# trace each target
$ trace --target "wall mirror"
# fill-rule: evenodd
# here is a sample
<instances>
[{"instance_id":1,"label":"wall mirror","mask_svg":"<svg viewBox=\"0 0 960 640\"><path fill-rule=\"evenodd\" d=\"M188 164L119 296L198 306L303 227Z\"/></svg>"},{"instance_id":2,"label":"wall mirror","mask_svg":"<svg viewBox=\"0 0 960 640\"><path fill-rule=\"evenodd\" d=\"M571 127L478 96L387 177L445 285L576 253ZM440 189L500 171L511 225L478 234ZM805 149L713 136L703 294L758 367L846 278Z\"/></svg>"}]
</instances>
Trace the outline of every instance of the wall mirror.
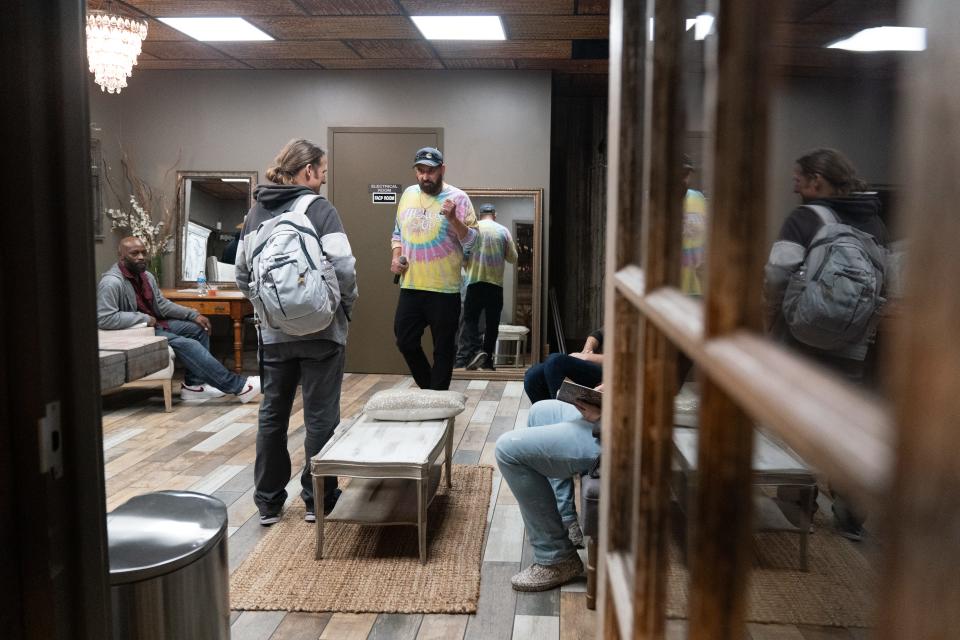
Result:
<instances>
[{"instance_id":1,"label":"wall mirror","mask_svg":"<svg viewBox=\"0 0 960 640\"><path fill-rule=\"evenodd\" d=\"M235 287L233 264L242 223L253 202L253 191L258 175L256 171L177 171L178 226L176 236L176 282L178 287L192 286L202 271L209 282Z\"/></svg>"},{"instance_id":2,"label":"wall mirror","mask_svg":"<svg viewBox=\"0 0 960 640\"><path fill-rule=\"evenodd\" d=\"M542 211L543 189L511 189L465 188L479 217L482 204L492 204L496 210L496 222L507 228L517 245L518 259L515 265L507 264L504 275L503 307L500 320L501 325L524 327L529 331L521 335L500 332L494 374L488 371L455 371L455 377L504 378L520 378L527 367L539 361L541 337L540 324L541 313Z\"/></svg>"}]
</instances>

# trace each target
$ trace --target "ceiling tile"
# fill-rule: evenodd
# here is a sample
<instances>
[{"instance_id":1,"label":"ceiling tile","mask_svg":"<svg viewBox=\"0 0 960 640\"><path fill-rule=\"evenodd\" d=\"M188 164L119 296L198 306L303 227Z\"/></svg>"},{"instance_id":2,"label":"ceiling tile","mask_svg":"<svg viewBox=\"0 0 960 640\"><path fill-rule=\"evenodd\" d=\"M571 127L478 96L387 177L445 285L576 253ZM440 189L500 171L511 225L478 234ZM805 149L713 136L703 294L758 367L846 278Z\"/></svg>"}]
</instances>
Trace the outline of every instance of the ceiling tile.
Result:
<instances>
[{"instance_id":1,"label":"ceiling tile","mask_svg":"<svg viewBox=\"0 0 960 640\"><path fill-rule=\"evenodd\" d=\"M420 33L406 16L329 16L327 17L251 17L250 21L277 39L290 40L301 40L320 39L325 40L348 39L393 39L420 38Z\"/></svg>"},{"instance_id":2,"label":"ceiling tile","mask_svg":"<svg viewBox=\"0 0 960 640\"><path fill-rule=\"evenodd\" d=\"M194 0L125 0L126 4L130 5L154 17L220 16L280 15L304 15L304 11L294 2L290 0L205 0L201 2Z\"/></svg>"},{"instance_id":3,"label":"ceiling tile","mask_svg":"<svg viewBox=\"0 0 960 640\"><path fill-rule=\"evenodd\" d=\"M441 58L569 58L571 54L571 42L567 40L550 41L545 39L538 41L498 41L476 42L454 41L434 41L432 44Z\"/></svg>"},{"instance_id":4,"label":"ceiling tile","mask_svg":"<svg viewBox=\"0 0 960 640\"><path fill-rule=\"evenodd\" d=\"M138 64L136 68L162 70L196 69L200 70L213 69L248 69L248 67L240 61L228 59L222 60L145 60Z\"/></svg>"},{"instance_id":5,"label":"ceiling tile","mask_svg":"<svg viewBox=\"0 0 960 640\"><path fill-rule=\"evenodd\" d=\"M146 41L187 41L192 40L189 36L157 20L149 19L148 24L147 36Z\"/></svg>"},{"instance_id":6,"label":"ceiling tile","mask_svg":"<svg viewBox=\"0 0 960 640\"><path fill-rule=\"evenodd\" d=\"M522 14L548 14L573 15L574 9L574 0L400 0L403 6L410 15L478 15L493 14L497 15Z\"/></svg>"},{"instance_id":7,"label":"ceiling tile","mask_svg":"<svg viewBox=\"0 0 960 640\"><path fill-rule=\"evenodd\" d=\"M314 15L394 15L402 13L398 4L393 0L298 0L298 4Z\"/></svg>"},{"instance_id":8,"label":"ceiling tile","mask_svg":"<svg viewBox=\"0 0 960 640\"><path fill-rule=\"evenodd\" d=\"M317 69L320 67L314 61L306 59L302 60L298 59L246 59L242 61L255 69L268 69L272 70L295 69Z\"/></svg>"},{"instance_id":9,"label":"ceiling tile","mask_svg":"<svg viewBox=\"0 0 960 640\"><path fill-rule=\"evenodd\" d=\"M610 0L576 0L576 14L581 15L608 14L609 12Z\"/></svg>"},{"instance_id":10,"label":"ceiling tile","mask_svg":"<svg viewBox=\"0 0 960 640\"><path fill-rule=\"evenodd\" d=\"M142 46L143 50L160 59L177 60L198 60L221 59L226 57L223 53L201 42L192 41L153 42L145 41Z\"/></svg>"},{"instance_id":11,"label":"ceiling tile","mask_svg":"<svg viewBox=\"0 0 960 640\"><path fill-rule=\"evenodd\" d=\"M517 68L525 70L551 70L564 73L579 73L602 74L608 73L608 60L581 60L559 59L517 59Z\"/></svg>"},{"instance_id":12,"label":"ceiling tile","mask_svg":"<svg viewBox=\"0 0 960 640\"><path fill-rule=\"evenodd\" d=\"M447 69L469 69L467 70L482 69L512 70L517 68L513 59L478 59L464 58L462 59L453 59L445 60L444 64Z\"/></svg>"},{"instance_id":13,"label":"ceiling tile","mask_svg":"<svg viewBox=\"0 0 960 640\"><path fill-rule=\"evenodd\" d=\"M422 69L431 70L444 68L441 62L437 59L421 60L389 59L365 59L343 60L336 59L328 60L321 59L315 61L324 68L331 70L363 70L386 69Z\"/></svg>"},{"instance_id":14,"label":"ceiling tile","mask_svg":"<svg viewBox=\"0 0 960 640\"><path fill-rule=\"evenodd\" d=\"M316 40L308 41L241 42L217 43L216 48L236 58L269 59L305 59L328 58L357 58L356 53L339 41L329 41Z\"/></svg>"},{"instance_id":15,"label":"ceiling tile","mask_svg":"<svg viewBox=\"0 0 960 640\"><path fill-rule=\"evenodd\" d=\"M509 39L523 40L542 39L560 40L565 39L604 39L608 37L609 29L609 18L605 16L545 16L515 15L504 17L504 25Z\"/></svg>"},{"instance_id":16,"label":"ceiling tile","mask_svg":"<svg viewBox=\"0 0 960 640\"><path fill-rule=\"evenodd\" d=\"M432 48L425 42L421 40L352 40L345 43L364 59L430 59L436 57Z\"/></svg>"}]
</instances>

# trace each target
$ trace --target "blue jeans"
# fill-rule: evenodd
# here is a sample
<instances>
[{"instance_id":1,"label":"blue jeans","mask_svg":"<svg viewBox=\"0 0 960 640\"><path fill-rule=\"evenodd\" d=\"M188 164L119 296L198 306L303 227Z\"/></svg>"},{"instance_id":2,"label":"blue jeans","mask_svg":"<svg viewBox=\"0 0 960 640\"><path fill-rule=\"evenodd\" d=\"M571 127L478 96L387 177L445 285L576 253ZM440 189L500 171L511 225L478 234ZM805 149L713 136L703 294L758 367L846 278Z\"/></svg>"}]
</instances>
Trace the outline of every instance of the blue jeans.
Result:
<instances>
[{"instance_id":1,"label":"blue jeans","mask_svg":"<svg viewBox=\"0 0 960 640\"><path fill-rule=\"evenodd\" d=\"M159 326L155 328L155 335L167 338L169 345L185 367L184 385L191 386L209 384L225 393L236 394L242 392L247 379L226 369L209 351L209 336L205 330L193 321L167 320L169 328L165 330Z\"/></svg>"},{"instance_id":2,"label":"blue jeans","mask_svg":"<svg viewBox=\"0 0 960 640\"><path fill-rule=\"evenodd\" d=\"M595 363L579 359L565 354L553 353L543 362L533 366L526 373L524 377L524 390L532 403L555 398L564 378L570 378L573 382L593 388L602 382L602 367Z\"/></svg>"},{"instance_id":3,"label":"blue jeans","mask_svg":"<svg viewBox=\"0 0 960 640\"><path fill-rule=\"evenodd\" d=\"M506 432L497 441L495 455L500 471L518 502L536 563L544 565L556 564L572 556L577 551L568 537L567 527L576 519L572 475L589 472L601 451L600 443L592 434L592 423L585 420L573 405L555 400L545 400L532 405L528 418L528 428Z\"/></svg>"}]
</instances>

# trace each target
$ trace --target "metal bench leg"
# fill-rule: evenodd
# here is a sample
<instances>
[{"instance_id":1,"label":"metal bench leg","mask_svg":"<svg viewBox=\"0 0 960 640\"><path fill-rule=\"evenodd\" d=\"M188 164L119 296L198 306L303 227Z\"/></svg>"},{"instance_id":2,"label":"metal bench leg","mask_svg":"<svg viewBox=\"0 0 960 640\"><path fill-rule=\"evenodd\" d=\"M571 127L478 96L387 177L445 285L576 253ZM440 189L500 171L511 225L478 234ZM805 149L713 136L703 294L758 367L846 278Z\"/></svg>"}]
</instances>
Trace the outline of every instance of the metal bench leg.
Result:
<instances>
[{"instance_id":1,"label":"metal bench leg","mask_svg":"<svg viewBox=\"0 0 960 640\"><path fill-rule=\"evenodd\" d=\"M593 536L589 536L587 544L587 565L586 572L587 578L586 607L590 610L595 610L596 606L597 556L597 542Z\"/></svg>"},{"instance_id":2,"label":"metal bench leg","mask_svg":"<svg viewBox=\"0 0 960 640\"><path fill-rule=\"evenodd\" d=\"M312 475L312 479L314 500L314 507L316 518L316 539L315 560L321 560L323 556L324 515L323 510L323 495L322 477L317 475Z\"/></svg>"},{"instance_id":3,"label":"metal bench leg","mask_svg":"<svg viewBox=\"0 0 960 640\"><path fill-rule=\"evenodd\" d=\"M427 495L429 490L429 469L426 469L426 478L422 477L417 481L418 497L418 525L419 551L421 564L426 564L427 560L427 510L429 502L429 496Z\"/></svg>"},{"instance_id":4,"label":"metal bench leg","mask_svg":"<svg viewBox=\"0 0 960 640\"><path fill-rule=\"evenodd\" d=\"M447 420L445 453L446 479L446 484L448 489L452 488L452 451L453 445L452 440L454 424L454 418L450 416Z\"/></svg>"}]
</instances>

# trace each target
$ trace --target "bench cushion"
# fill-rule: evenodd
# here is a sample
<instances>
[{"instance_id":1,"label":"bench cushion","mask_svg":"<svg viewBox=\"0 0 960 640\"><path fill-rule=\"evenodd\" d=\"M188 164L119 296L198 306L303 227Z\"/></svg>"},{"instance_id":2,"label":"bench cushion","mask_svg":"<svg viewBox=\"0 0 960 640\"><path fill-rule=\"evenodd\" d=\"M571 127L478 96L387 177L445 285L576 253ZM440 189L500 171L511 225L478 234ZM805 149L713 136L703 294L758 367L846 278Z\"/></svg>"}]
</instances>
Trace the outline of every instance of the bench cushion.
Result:
<instances>
[{"instance_id":1,"label":"bench cushion","mask_svg":"<svg viewBox=\"0 0 960 640\"><path fill-rule=\"evenodd\" d=\"M390 389L375 393L364 406L364 414L373 419L395 421L411 421L430 420L453 417L465 410L466 396L460 392L411 389Z\"/></svg>"}]
</instances>

